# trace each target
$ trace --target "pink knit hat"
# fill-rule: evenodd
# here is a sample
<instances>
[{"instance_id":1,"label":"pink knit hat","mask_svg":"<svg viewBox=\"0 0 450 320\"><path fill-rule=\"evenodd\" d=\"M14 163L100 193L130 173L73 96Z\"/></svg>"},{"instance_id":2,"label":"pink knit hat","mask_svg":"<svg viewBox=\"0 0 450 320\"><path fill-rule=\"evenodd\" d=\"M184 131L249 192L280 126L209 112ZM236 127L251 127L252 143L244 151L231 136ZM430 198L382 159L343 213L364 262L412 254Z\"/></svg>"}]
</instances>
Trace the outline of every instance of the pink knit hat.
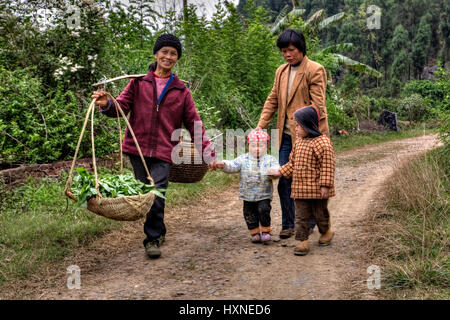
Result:
<instances>
[{"instance_id":1,"label":"pink knit hat","mask_svg":"<svg viewBox=\"0 0 450 320\"><path fill-rule=\"evenodd\" d=\"M247 137L247 140L248 142L253 141L262 142L266 142L270 141L270 136L264 131L260 129L253 129Z\"/></svg>"}]
</instances>

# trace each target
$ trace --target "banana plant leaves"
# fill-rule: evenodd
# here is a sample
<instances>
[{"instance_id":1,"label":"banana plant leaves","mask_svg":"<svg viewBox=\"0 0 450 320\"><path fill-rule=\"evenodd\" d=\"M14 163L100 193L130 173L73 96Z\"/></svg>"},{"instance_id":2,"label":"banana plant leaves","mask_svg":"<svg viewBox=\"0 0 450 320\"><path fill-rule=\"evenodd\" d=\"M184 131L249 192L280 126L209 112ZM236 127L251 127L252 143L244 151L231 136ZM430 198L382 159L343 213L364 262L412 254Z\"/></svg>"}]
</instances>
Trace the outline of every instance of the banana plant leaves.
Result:
<instances>
[{"instance_id":1,"label":"banana plant leaves","mask_svg":"<svg viewBox=\"0 0 450 320\"><path fill-rule=\"evenodd\" d=\"M383 75L381 73L369 66L360 62L351 59L345 56L335 53L333 54L332 54L336 62L340 65L345 66L345 67L359 72L365 74L375 77L379 78Z\"/></svg>"},{"instance_id":2,"label":"banana plant leaves","mask_svg":"<svg viewBox=\"0 0 450 320\"><path fill-rule=\"evenodd\" d=\"M340 21L346 17L347 16L345 12L342 12L327 18L320 22L319 27L320 31L321 30L331 25Z\"/></svg>"},{"instance_id":3,"label":"banana plant leaves","mask_svg":"<svg viewBox=\"0 0 450 320\"><path fill-rule=\"evenodd\" d=\"M272 34L276 34L283 30L285 26L289 24L289 23L297 18L302 16L306 11L305 9L295 9L288 13L284 10L286 8L283 8L282 13L281 11L279 15L276 20L276 21L270 31Z\"/></svg>"}]
</instances>

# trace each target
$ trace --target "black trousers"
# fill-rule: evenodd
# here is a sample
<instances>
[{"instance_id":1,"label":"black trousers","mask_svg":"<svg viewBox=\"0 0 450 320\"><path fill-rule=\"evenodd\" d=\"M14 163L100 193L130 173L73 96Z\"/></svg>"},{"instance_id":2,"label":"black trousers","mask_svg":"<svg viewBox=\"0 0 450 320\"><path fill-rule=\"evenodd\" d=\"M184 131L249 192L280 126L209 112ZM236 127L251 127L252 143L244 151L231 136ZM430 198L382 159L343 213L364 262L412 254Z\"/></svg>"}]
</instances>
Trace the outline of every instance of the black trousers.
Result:
<instances>
[{"instance_id":1,"label":"black trousers","mask_svg":"<svg viewBox=\"0 0 450 320\"><path fill-rule=\"evenodd\" d=\"M244 217L248 228L251 234L259 233L259 227L261 224L261 232L270 232L270 226L271 220L270 216L271 206L271 199L262 200L253 202L249 201L244 201L243 210Z\"/></svg>"},{"instance_id":2,"label":"black trousers","mask_svg":"<svg viewBox=\"0 0 450 320\"><path fill-rule=\"evenodd\" d=\"M164 222L164 217L165 199L158 197L156 197L150 211L147 213L144 225L144 232L146 236L143 242L144 246L149 242L161 236L166 234L166 228ZM154 158L144 157L148 169L156 187L163 189L167 189L168 185L168 180L171 164L167 162ZM147 184L150 184L143 164L140 156L128 154L134 172L135 178ZM164 190L163 194L165 194Z\"/></svg>"}]
</instances>

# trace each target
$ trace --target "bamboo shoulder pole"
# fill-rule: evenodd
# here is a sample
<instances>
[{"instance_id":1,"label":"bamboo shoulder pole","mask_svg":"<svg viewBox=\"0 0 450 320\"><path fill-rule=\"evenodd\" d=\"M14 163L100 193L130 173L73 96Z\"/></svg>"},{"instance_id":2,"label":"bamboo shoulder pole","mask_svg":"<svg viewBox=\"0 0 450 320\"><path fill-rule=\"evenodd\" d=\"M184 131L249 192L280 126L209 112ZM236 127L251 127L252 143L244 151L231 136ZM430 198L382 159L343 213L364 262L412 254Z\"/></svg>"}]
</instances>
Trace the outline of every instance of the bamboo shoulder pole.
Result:
<instances>
[{"instance_id":1,"label":"bamboo shoulder pole","mask_svg":"<svg viewBox=\"0 0 450 320\"><path fill-rule=\"evenodd\" d=\"M141 77L147 75L145 74L135 74L133 75L125 75L109 79L105 79L105 80L91 85L94 86L101 86L111 82L117 81L123 79L130 78L128 79ZM182 81L189 87L189 81L184 80L180 79Z\"/></svg>"}]
</instances>

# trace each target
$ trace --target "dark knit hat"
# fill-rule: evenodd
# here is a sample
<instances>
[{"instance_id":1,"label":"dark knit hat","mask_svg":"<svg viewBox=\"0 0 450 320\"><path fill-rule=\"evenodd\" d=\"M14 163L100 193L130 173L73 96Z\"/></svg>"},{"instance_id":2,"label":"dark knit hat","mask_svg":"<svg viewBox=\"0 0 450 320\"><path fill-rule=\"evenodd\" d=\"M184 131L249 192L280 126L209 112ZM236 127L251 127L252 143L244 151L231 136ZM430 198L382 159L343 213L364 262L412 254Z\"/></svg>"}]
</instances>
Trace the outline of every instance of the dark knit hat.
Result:
<instances>
[{"instance_id":1,"label":"dark knit hat","mask_svg":"<svg viewBox=\"0 0 450 320\"><path fill-rule=\"evenodd\" d=\"M322 135L318 128L319 122L319 114L316 108L312 106L307 106L309 107L304 107L299 109L294 113L294 117L298 124L308 133L308 137L311 138L317 137Z\"/></svg>"},{"instance_id":2,"label":"dark knit hat","mask_svg":"<svg viewBox=\"0 0 450 320\"><path fill-rule=\"evenodd\" d=\"M176 49L178 54L178 59L181 57L182 53L182 48L180 40L175 36L171 34L161 34L157 39L154 46L153 51L154 54L164 46L168 46L172 47Z\"/></svg>"}]
</instances>

